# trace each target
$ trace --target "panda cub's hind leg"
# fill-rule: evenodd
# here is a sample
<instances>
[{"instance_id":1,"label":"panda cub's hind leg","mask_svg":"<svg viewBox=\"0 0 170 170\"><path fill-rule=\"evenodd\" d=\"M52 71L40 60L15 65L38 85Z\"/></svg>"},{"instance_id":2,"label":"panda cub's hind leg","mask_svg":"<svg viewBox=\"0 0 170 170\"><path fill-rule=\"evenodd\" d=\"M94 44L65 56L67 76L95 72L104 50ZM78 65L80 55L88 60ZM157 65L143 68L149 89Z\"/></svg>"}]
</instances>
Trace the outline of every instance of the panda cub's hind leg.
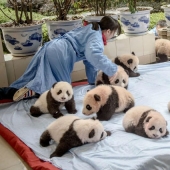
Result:
<instances>
[{"instance_id":1,"label":"panda cub's hind leg","mask_svg":"<svg viewBox=\"0 0 170 170\"><path fill-rule=\"evenodd\" d=\"M32 116L37 117L41 116L43 114L40 110L39 107L33 106L31 106L30 111L30 112Z\"/></svg>"},{"instance_id":2,"label":"panda cub's hind leg","mask_svg":"<svg viewBox=\"0 0 170 170\"><path fill-rule=\"evenodd\" d=\"M43 132L40 138L40 145L44 147L46 147L50 145L49 142L51 141L51 137L49 132L47 131L49 130L47 130Z\"/></svg>"},{"instance_id":3,"label":"panda cub's hind leg","mask_svg":"<svg viewBox=\"0 0 170 170\"><path fill-rule=\"evenodd\" d=\"M130 102L124 110L123 112L125 113L126 112L131 108L134 107L135 104L133 100L130 101Z\"/></svg>"}]
</instances>

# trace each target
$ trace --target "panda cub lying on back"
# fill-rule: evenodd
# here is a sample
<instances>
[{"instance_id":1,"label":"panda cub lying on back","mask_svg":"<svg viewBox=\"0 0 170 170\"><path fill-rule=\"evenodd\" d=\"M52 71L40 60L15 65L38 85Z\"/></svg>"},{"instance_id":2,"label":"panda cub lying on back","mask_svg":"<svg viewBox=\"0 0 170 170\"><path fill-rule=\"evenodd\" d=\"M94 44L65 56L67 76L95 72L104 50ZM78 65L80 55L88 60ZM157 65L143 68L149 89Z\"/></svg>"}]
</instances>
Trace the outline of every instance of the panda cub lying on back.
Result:
<instances>
[{"instance_id":1,"label":"panda cub lying on back","mask_svg":"<svg viewBox=\"0 0 170 170\"><path fill-rule=\"evenodd\" d=\"M126 132L134 133L140 136L151 138L158 138L163 137L168 135L169 133L167 129L167 123L163 116L157 111L147 106L137 106L130 109L126 112L124 117L123 120L123 126Z\"/></svg>"},{"instance_id":2,"label":"panda cub lying on back","mask_svg":"<svg viewBox=\"0 0 170 170\"><path fill-rule=\"evenodd\" d=\"M136 57L134 52L131 53L133 54L128 54L117 57L116 57L114 62L118 65L122 66L123 68L129 72L129 77L137 77L141 75L138 73L136 73L139 62L139 60L137 56Z\"/></svg>"},{"instance_id":3,"label":"panda cub lying on back","mask_svg":"<svg viewBox=\"0 0 170 170\"><path fill-rule=\"evenodd\" d=\"M107 85L100 85L87 92L84 98L83 103L83 108L82 113L85 115L90 115L94 113L98 114L97 115L97 119L102 120L109 120L115 112L125 112L129 109L134 106L134 99L131 93L124 88L119 86Z\"/></svg>"},{"instance_id":4,"label":"panda cub lying on back","mask_svg":"<svg viewBox=\"0 0 170 170\"><path fill-rule=\"evenodd\" d=\"M60 112L60 107L61 109L64 105L69 114L70 113L76 113L77 111L75 107L75 103L74 99L72 86L69 83L61 81L62 82L55 83L50 90L45 91L37 100L33 106L31 106L30 111L31 115L35 117L39 117L41 115L45 113L49 113L55 118L57 118L64 115Z\"/></svg>"},{"instance_id":5,"label":"panda cub lying on back","mask_svg":"<svg viewBox=\"0 0 170 170\"><path fill-rule=\"evenodd\" d=\"M95 84L96 86L102 84L109 84L123 87L127 89L129 78L128 72L125 70L120 66L118 66L117 74L115 78L111 83L109 80L109 78L104 72L100 71L98 72Z\"/></svg>"},{"instance_id":6,"label":"panda cub lying on back","mask_svg":"<svg viewBox=\"0 0 170 170\"><path fill-rule=\"evenodd\" d=\"M64 155L67 151L74 147L80 146L86 143L98 142L99 141L103 139L107 136L109 136L112 134L108 131L105 131L103 125L98 121L100 120L91 119L87 119L83 120L76 116L72 115L68 115L61 117L56 120L50 124L47 128L42 134L40 138L40 145L44 147L51 145L49 143L52 139L57 143L57 147L54 152L50 155L50 159L52 157L60 157Z\"/></svg>"}]
</instances>

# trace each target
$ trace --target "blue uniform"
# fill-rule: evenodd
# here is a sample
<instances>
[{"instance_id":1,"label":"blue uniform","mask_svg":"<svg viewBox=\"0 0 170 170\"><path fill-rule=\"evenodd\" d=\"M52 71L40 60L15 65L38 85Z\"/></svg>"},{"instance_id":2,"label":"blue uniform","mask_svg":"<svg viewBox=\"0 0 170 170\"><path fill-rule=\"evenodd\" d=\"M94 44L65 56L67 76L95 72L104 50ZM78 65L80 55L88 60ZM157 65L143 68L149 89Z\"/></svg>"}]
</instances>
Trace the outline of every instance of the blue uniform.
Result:
<instances>
[{"instance_id":1,"label":"blue uniform","mask_svg":"<svg viewBox=\"0 0 170 170\"><path fill-rule=\"evenodd\" d=\"M158 36L157 30L155 26L154 28L149 31L149 33L152 33L156 36Z\"/></svg>"},{"instance_id":2,"label":"blue uniform","mask_svg":"<svg viewBox=\"0 0 170 170\"><path fill-rule=\"evenodd\" d=\"M102 33L101 29L97 30L93 30L91 23L89 25L75 29L71 31L60 37L48 42L35 54L23 75L10 86L19 89L25 86L30 89L37 93L41 94L45 91L51 88L51 87L55 82L64 81L71 83L71 77L70 75L73 69L74 63L78 61L83 60L85 65L87 78L89 83L94 83L96 78L97 70L101 70L110 77L115 74L117 70L117 65L115 64L103 54L104 48L102 37Z\"/></svg>"}]
</instances>

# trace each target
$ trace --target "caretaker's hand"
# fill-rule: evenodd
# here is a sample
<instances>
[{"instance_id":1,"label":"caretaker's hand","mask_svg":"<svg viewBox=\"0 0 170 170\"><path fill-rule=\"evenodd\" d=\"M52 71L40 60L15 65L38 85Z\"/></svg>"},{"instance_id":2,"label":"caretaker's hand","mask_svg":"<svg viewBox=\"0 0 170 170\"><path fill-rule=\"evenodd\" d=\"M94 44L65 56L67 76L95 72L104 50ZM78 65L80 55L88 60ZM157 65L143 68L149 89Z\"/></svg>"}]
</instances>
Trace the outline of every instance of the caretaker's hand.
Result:
<instances>
[{"instance_id":1,"label":"caretaker's hand","mask_svg":"<svg viewBox=\"0 0 170 170\"><path fill-rule=\"evenodd\" d=\"M109 77L109 80L111 84L112 84L112 83L116 77L117 75L117 71L114 75Z\"/></svg>"}]
</instances>

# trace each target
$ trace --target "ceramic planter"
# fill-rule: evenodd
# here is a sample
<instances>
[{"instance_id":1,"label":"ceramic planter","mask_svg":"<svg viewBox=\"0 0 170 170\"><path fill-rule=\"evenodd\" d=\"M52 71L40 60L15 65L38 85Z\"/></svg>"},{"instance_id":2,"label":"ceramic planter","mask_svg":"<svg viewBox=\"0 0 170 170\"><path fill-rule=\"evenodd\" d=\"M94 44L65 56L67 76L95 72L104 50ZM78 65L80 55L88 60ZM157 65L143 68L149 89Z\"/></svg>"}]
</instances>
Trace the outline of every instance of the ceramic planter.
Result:
<instances>
[{"instance_id":1,"label":"ceramic planter","mask_svg":"<svg viewBox=\"0 0 170 170\"><path fill-rule=\"evenodd\" d=\"M78 20L66 21L46 21L46 22L48 33L50 40L51 40L58 37L58 36L62 36L63 35L67 32L79 27L82 26L82 19L76 19Z\"/></svg>"},{"instance_id":2,"label":"ceramic planter","mask_svg":"<svg viewBox=\"0 0 170 170\"><path fill-rule=\"evenodd\" d=\"M13 56L26 56L35 54L37 50L38 50L42 43L42 24L38 24L40 25L29 26L21 27L1 27L3 34L4 40L7 48Z\"/></svg>"},{"instance_id":3,"label":"ceramic planter","mask_svg":"<svg viewBox=\"0 0 170 170\"><path fill-rule=\"evenodd\" d=\"M170 5L165 5L160 7L165 10L164 11L164 12L167 25L170 26Z\"/></svg>"},{"instance_id":4,"label":"ceramic planter","mask_svg":"<svg viewBox=\"0 0 170 170\"><path fill-rule=\"evenodd\" d=\"M140 11L130 14L132 13L128 11L128 8L120 8L116 9L119 11L120 18L120 22L121 21L124 32L127 35L135 35L133 36L139 35L143 35L147 34L149 25L150 23L150 11L154 8L148 7L137 7L139 8L143 8L147 10L144 10Z\"/></svg>"}]
</instances>

